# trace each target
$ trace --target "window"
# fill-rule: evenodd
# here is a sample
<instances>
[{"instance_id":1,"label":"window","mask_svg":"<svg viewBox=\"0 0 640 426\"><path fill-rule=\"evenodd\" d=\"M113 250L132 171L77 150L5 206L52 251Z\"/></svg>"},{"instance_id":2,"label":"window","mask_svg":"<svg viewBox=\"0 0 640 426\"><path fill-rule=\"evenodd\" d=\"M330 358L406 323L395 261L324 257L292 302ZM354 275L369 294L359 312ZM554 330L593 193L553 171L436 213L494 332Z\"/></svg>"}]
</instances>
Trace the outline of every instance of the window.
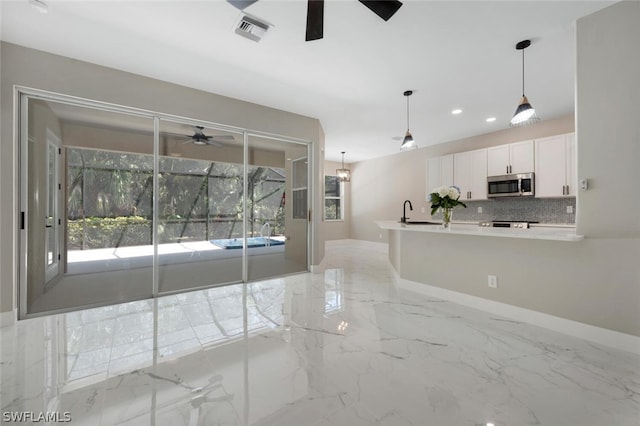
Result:
<instances>
[{"instance_id":1,"label":"window","mask_svg":"<svg viewBox=\"0 0 640 426\"><path fill-rule=\"evenodd\" d=\"M344 220L344 194L343 196L344 183L340 181L337 176L325 176L325 197L324 220Z\"/></svg>"}]
</instances>

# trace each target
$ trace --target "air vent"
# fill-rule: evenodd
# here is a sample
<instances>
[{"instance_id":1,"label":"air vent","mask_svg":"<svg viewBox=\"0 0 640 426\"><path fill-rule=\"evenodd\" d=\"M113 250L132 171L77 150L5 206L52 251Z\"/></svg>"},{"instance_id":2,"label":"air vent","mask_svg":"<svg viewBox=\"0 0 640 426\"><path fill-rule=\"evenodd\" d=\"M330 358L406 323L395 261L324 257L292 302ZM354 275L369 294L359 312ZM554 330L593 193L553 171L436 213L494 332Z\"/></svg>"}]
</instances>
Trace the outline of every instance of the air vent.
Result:
<instances>
[{"instance_id":1,"label":"air vent","mask_svg":"<svg viewBox=\"0 0 640 426\"><path fill-rule=\"evenodd\" d=\"M245 15L243 15L237 25L235 31L235 33L250 39L254 41L259 42L265 34L269 28L269 25L256 19L256 18Z\"/></svg>"}]
</instances>

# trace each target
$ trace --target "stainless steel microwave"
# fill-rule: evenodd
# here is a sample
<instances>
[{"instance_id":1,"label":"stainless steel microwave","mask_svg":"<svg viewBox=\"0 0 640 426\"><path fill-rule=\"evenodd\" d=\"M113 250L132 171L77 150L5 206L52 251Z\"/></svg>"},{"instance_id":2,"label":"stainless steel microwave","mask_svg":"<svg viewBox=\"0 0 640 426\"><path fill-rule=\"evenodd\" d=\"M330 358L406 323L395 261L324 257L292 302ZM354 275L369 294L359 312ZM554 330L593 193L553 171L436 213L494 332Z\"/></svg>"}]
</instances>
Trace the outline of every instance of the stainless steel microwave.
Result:
<instances>
[{"instance_id":1,"label":"stainless steel microwave","mask_svg":"<svg viewBox=\"0 0 640 426\"><path fill-rule=\"evenodd\" d=\"M523 173L521 174L513 174L497 176L491 176L487 178L487 197L489 198L508 197L535 196L535 178L534 173Z\"/></svg>"}]
</instances>

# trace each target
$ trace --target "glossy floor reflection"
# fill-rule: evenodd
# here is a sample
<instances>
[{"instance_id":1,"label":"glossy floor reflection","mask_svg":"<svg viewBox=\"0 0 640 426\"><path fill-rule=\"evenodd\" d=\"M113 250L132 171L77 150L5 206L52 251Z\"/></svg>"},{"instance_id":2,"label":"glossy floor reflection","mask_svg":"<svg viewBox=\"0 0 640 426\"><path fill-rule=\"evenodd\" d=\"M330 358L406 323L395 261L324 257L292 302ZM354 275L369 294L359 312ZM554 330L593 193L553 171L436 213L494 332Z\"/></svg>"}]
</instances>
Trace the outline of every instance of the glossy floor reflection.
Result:
<instances>
[{"instance_id":1,"label":"glossy floor reflection","mask_svg":"<svg viewBox=\"0 0 640 426\"><path fill-rule=\"evenodd\" d=\"M637 425L640 418L640 357L447 302L396 289L383 245L350 241L329 244L324 274L304 274L263 282L219 288L29 320L1 329L0 365L2 422L23 412L69 414L73 425L488 425Z\"/></svg>"}]
</instances>

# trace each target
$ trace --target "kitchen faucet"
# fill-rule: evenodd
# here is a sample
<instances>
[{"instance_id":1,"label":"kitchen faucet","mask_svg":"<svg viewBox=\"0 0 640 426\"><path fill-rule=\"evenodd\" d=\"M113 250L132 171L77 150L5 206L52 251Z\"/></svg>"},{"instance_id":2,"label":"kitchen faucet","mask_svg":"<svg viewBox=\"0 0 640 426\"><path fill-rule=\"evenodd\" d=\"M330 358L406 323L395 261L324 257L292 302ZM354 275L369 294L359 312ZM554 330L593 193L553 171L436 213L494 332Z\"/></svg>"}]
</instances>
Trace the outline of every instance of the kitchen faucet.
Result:
<instances>
[{"instance_id":1,"label":"kitchen faucet","mask_svg":"<svg viewBox=\"0 0 640 426\"><path fill-rule=\"evenodd\" d=\"M408 202L410 210L411 211L413 210L412 205L410 200L405 200L403 206L403 215L401 219L401 223L406 223L408 218L406 216L406 206Z\"/></svg>"}]
</instances>

